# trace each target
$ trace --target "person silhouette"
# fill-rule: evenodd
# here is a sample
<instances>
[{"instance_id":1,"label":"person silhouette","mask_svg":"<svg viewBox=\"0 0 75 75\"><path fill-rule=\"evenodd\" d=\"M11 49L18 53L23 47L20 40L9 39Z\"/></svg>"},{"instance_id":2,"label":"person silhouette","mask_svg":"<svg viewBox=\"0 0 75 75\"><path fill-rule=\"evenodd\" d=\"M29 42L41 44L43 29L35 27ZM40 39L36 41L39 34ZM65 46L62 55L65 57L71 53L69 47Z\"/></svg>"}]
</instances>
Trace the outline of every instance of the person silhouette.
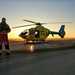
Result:
<instances>
[{"instance_id":1,"label":"person silhouette","mask_svg":"<svg viewBox=\"0 0 75 75\"><path fill-rule=\"evenodd\" d=\"M9 45L8 34L11 30L9 26L6 22L6 18L3 17L1 22L0 25L0 56L2 52L2 44L4 44L6 51L7 54L9 54Z\"/></svg>"}]
</instances>

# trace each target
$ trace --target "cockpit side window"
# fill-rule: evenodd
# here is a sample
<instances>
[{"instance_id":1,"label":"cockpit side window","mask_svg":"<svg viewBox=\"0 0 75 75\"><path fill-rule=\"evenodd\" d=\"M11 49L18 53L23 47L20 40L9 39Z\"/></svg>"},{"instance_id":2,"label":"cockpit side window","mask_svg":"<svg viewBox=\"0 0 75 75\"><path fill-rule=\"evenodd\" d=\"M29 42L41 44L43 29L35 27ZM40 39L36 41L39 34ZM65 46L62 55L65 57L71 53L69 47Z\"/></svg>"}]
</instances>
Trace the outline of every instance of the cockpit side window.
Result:
<instances>
[{"instance_id":1,"label":"cockpit side window","mask_svg":"<svg viewBox=\"0 0 75 75\"><path fill-rule=\"evenodd\" d=\"M29 30L25 30L21 33L24 35L29 35Z\"/></svg>"}]
</instances>

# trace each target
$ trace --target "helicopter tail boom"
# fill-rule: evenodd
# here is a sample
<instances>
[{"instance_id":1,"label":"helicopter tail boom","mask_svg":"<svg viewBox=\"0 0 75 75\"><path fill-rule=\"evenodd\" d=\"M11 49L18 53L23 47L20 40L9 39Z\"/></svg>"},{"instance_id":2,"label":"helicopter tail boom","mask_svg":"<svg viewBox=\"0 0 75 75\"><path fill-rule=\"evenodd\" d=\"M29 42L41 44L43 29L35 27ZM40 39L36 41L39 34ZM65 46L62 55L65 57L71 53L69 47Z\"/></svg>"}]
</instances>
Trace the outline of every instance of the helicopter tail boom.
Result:
<instances>
[{"instance_id":1,"label":"helicopter tail boom","mask_svg":"<svg viewBox=\"0 0 75 75\"><path fill-rule=\"evenodd\" d=\"M50 32L48 33L53 35L51 36L58 35L62 38L64 38L65 34L65 25L61 25L61 27L59 31L60 32L48 31Z\"/></svg>"}]
</instances>

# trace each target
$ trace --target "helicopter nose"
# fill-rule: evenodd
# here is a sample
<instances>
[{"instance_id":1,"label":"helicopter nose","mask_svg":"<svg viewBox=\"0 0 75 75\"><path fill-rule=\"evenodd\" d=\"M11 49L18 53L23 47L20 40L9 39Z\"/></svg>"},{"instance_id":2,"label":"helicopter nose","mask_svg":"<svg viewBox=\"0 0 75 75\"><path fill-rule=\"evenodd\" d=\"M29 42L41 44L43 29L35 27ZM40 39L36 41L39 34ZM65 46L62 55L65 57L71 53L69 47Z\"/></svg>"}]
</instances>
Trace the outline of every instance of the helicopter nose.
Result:
<instances>
[{"instance_id":1,"label":"helicopter nose","mask_svg":"<svg viewBox=\"0 0 75 75\"><path fill-rule=\"evenodd\" d=\"M26 32L22 32L21 35L26 35L28 33Z\"/></svg>"},{"instance_id":2,"label":"helicopter nose","mask_svg":"<svg viewBox=\"0 0 75 75\"><path fill-rule=\"evenodd\" d=\"M28 35L28 33L27 32L23 32L19 34L20 37L24 37Z\"/></svg>"},{"instance_id":3,"label":"helicopter nose","mask_svg":"<svg viewBox=\"0 0 75 75\"><path fill-rule=\"evenodd\" d=\"M24 38L25 38L25 34L24 33L20 33L19 36L19 37Z\"/></svg>"}]
</instances>

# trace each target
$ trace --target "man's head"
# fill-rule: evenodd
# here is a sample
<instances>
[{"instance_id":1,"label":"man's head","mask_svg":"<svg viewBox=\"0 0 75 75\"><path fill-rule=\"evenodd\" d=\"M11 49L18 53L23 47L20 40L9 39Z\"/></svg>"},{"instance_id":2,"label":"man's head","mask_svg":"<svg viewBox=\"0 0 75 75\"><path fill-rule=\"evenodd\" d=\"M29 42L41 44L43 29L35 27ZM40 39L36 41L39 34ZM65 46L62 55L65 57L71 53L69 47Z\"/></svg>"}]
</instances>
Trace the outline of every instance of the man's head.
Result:
<instances>
[{"instance_id":1,"label":"man's head","mask_svg":"<svg viewBox=\"0 0 75 75\"><path fill-rule=\"evenodd\" d=\"M3 17L2 20L3 24L4 23L6 22L6 18Z\"/></svg>"}]
</instances>

